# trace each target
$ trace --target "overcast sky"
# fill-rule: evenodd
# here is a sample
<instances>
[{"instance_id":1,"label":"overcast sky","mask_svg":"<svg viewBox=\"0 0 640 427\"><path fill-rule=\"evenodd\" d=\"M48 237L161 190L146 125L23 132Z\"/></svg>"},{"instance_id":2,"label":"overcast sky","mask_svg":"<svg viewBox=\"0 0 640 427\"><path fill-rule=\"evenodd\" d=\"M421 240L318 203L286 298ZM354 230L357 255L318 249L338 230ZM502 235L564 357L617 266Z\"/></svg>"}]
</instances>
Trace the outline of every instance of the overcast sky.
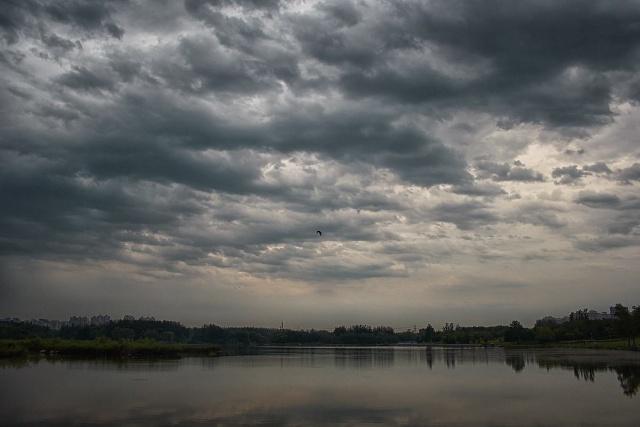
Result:
<instances>
[{"instance_id":1,"label":"overcast sky","mask_svg":"<svg viewBox=\"0 0 640 427\"><path fill-rule=\"evenodd\" d=\"M549 313L558 315L583 306L603 310L613 303L640 304L640 1L485 0L282 2L276 0L72 1L4 0L0 12L0 316L65 318L72 314L147 315L193 323L329 328L344 323L386 324L398 328L451 321L463 324L528 323Z\"/></svg>"}]
</instances>

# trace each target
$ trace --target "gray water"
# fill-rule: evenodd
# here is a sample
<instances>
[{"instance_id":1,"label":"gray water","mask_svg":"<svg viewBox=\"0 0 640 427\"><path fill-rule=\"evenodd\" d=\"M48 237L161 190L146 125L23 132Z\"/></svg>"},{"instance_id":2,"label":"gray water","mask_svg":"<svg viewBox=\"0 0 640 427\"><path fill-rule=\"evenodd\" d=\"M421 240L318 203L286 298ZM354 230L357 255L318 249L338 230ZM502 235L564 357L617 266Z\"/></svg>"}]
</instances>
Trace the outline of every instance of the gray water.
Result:
<instances>
[{"instance_id":1,"label":"gray water","mask_svg":"<svg viewBox=\"0 0 640 427\"><path fill-rule=\"evenodd\" d=\"M0 361L0 426L193 426L280 425L303 426L333 425L356 426L370 425L481 426L640 426L640 357L637 353L570 350L545 350L507 351L500 349L468 348L278 348L262 349L258 355L214 358L190 358L175 360L113 362L109 361L47 360L24 362Z\"/></svg>"}]
</instances>

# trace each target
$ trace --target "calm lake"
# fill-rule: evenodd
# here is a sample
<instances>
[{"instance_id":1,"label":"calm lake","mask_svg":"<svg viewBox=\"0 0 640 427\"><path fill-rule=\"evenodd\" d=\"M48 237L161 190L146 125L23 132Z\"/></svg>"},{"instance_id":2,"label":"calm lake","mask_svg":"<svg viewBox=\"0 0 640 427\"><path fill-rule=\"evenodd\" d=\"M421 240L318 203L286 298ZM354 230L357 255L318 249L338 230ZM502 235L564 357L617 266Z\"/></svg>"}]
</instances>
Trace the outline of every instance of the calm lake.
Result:
<instances>
[{"instance_id":1,"label":"calm lake","mask_svg":"<svg viewBox=\"0 0 640 427\"><path fill-rule=\"evenodd\" d=\"M0 361L0 426L60 426L83 425L110 426L216 426L230 425L311 426L315 425L536 426L640 426L640 355L636 353L583 350L506 350L495 348L386 348L264 348L256 355L213 358L190 358L175 360L115 362L111 361L41 360L37 362L18 362Z\"/></svg>"}]
</instances>

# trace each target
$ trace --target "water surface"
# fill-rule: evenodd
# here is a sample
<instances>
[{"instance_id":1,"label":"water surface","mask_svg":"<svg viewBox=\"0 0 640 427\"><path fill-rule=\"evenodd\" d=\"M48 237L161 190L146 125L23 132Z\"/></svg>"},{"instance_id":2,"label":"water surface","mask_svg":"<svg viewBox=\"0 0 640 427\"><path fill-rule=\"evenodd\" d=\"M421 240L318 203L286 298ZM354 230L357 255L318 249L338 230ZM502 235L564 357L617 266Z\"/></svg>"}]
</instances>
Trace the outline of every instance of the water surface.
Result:
<instances>
[{"instance_id":1,"label":"water surface","mask_svg":"<svg viewBox=\"0 0 640 427\"><path fill-rule=\"evenodd\" d=\"M328 425L361 426L367 425L430 426L640 426L640 356L636 353L583 350L528 350L510 351L494 348L264 348L257 355L214 358L191 358L175 360L116 362L112 361L44 360L25 362L0 362L0 425L5 426L204 426L269 425L311 426Z\"/></svg>"}]
</instances>

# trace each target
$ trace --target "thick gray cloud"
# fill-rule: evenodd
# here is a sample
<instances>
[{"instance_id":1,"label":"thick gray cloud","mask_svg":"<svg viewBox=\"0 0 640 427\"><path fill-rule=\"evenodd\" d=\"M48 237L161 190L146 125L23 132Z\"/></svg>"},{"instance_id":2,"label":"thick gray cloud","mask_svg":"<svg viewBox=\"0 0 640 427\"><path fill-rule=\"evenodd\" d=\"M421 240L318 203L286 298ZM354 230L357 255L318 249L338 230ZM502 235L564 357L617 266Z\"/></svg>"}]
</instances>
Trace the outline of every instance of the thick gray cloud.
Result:
<instances>
[{"instance_id":1,"label":"thick gray cloud","mask_svg":"<svg viewBox=\"0 0 640 427\"><path fill-rule=\"evenodd\" d=\"M305 52L322 62L333 65L348 65L340 79L343 88L354 96L377 96L412 103L432 103L441 108L463 106L490 109L515 121L531 122L563 127L598 125L608 122L613 114L609 107L613 86L605 73L609 71L626 71L634 68L640 32L633 26L640 12L636 2L621 2L612 7L606 2L578 1L561 3L530 1L516 3L505 1L465 2L436 1L425 4L421 2L393 3L372 13L372 19L357 25L345 25L339 20L299 17L294 21Z\"/></svg>"},{"instance_id":2,"label":"thick gray cloud","mask_svg":"<svg viewBox=\"0 0 640 427\"><path fill-rule=\"evenodd\" d=\"M443 203L434 208L434 218L439 221L452 223L462 230L469 230L483 225L495 223L500 219L489 209L487 205L480 202L465 202L461 203Z\"/></svg>"},{"instance_id":3,"label":"thick gray cloud","mask_svg":"<svg viewBox=\"0 0 640 427\"><path fill-rule=\"evenodd\" d=\"M469 283L544 283L537 275L544 262L554 263L555 276L578 281L576 264L587 263L596 251L602 269L587 275L585 281L621 267L637 248L640 219L637 194L640 152L634 143L639 115L637 99L640 6L633 1L440 1L425 2L345 1L291 2L270 1L188 0L182 2L25 0L0 7L0 160L0 269L11 270L9 289L28 296L29 283L19 265L57 273L49 295L55 295L65 281L88 299L113 276L139 290L149 281L167 282L175 295L181 281L210 296L198 286L204 282L234 305L244 298L286 295L315 307L316 298L391 301L400 312L425 312L414 301L437 301L441 306L450 304L437 289L451 282L459 296ZM516 262L533 266L520 278L486 265ZM486 285L487 308L502 287ZM407 288L406 299L388 291L395 286ZM622 276L615 280L622 296L628 284ZM14 312L34 306L22 300ZM83 293L83 282L92 282L91 292ZM281 303L272 303L270 310L281 311Z\"/></svg>"},{"instance_id":4,"label":"thick gray cloud","mask_svg":"<svg viewBox=\"0 0 640 427\"><path fill-rule=\"evenodd\" d=\"M481 177L489 177L495 181L520 181L524 182L535 181L544 181L544 177L541 173L525 167L520 161L512 166L506 163L499 163L483 160L481 160L475 164Z\"/></svg>"},{"instance_id":5,"label":"thick gray cloud","mask_svg":"<svg viewBox=\"0 0 640 427\"><path fill-rule=\"evenodd\" d=\"M552 173L552 177L558 179L555 184L573 184L579 182L582 177L586 175L586 172L578 167L577 165L569 165L571 166L566 166L555 168Z\"/></svg>"},{"instance_id":6,"label":"thick gray cloud","mask_svg":"<svg viewBox=\"0 0 640 427\"><path fill-rule=\"evenodd\" d=\"M610 249L623 248L631 246L637 246L638 244L637 240L631 240L633 239L617 236L605 237L594 239L577 241L576 246L581 250L593 252L602 252Z\"/></svg>"},{"instance_id":7,"label":"thick gray cloud","mask_svg":"<svg viewBox=\"0 0 640 427\"><path fill-rule=\"evenodd\" d=\"M104 76L101 76L83 67L74 67L74 70L64 73L55 79L60 84L79 91L100 91L104 90L109 91L113 90L116 83L109 78Z\"/></svg>"},{"instance_id":8,"label":"thick gray cloud","mask_svg":"<svg viewBox=\"0 0 640 427\"><path fill-rule=\"evenodd\" d=\"M611 219L607 226L607 232L613 234L633 234L635 229L640 223L640 199L636 196L630 196L622 198L615 194L611 193L600 193L589 191L581 191L575 201L580 204L597 209L608 209L616 212L615 216Z\"/></svg>"},{"instance_id":9,"label":"thick gray cloud","mask_svg":"<svg viewBox=\"0 0 640 427\"><path fill-rule=\"evenodd\" d=\"M461 194L475 196L483 196L490 197L502 195L506 193L502 188L497 185L490 183L471 183L467 184L457 185L452 187L452 192L457 194Z\"/></svg>"},{"instance_id":10,"label":"thick gray cloud","mask_svg":"<svg viewBox=\"0 0 640 427\"><path fill-rule=\"evenodd\" d=\"M598 173L609 174L613 171L608 167L606 163L602 162L596 162L596 163L585 165L583 166L582 170L588 172Z\"/></svg>"},{"instance_id":11,"label":"thick gray cloud","mask_svg":"<svg viewBox=\"0 0 640 427\"><path fill-rule=\"evenodd\" d=\"M618 179L624 183L629 183L632 181L640 181L640 163L634 163L634 164L626 168L621 169L617 171L616 175L617 179Z\"/></svg>"},{"instance_id":12,"label":"thick gray cloud","mask_svg":"<svg viewBox=\"0 0 640 427\"><path fill-rule=\"evenodd\" d=\"M58 2L52 1L26 0L17 2L11 1L4 5L0 14L0 28L4 35L5 40L9 43L16 43L21 35L28 37L33 28L39 26L59 23L73 27L84 32L102 32L118 39L122 38L124 31L112 18L112 13L119 7L125 6L128 0L117 0L98 2L79 0L71 0ZM48 36L49 42L60 43L60 39L56 35Z\"/></svg>"},{"instance_id":13,"label":"thick gray cloud","mask_svg":"<svg viewBox=\"0 0 640 427\"><path fill-rule=\"evenodd\" d=\"M563 217L564 209L553 204L536 202L529 202L520 205L511 215L508 219L512 221L521 223L549 227L547 228L556 229L564 227L567 225L567 220Z\"/></svg>"},{"instance_id":14,"label":"thick gray cloud","mask_svg":"<svg viewBox=\"0 0 640 427\"><path fill-rule=\"evenodd\" d=\"M581 167L577 165L571 165L554 168L552 172L552 177L556 179L555 184L581 184L581 178L586 176L599 175L609 176L613 171L603 162L596 162L592 164L587 164Z\"/></svg>"},{"instance_id":15,"label":"thick gray cloud","mask_svg":"<svg viewBox=\"0 0 640 427\"><path fill-rule=\"evenodd\" d=\"M576 200L577 203L583 204L590 207L597 208L615 208L619 206L621 202L620 198L617 195L608 193L581 192Z\"/></svg>"}]
</instances>

